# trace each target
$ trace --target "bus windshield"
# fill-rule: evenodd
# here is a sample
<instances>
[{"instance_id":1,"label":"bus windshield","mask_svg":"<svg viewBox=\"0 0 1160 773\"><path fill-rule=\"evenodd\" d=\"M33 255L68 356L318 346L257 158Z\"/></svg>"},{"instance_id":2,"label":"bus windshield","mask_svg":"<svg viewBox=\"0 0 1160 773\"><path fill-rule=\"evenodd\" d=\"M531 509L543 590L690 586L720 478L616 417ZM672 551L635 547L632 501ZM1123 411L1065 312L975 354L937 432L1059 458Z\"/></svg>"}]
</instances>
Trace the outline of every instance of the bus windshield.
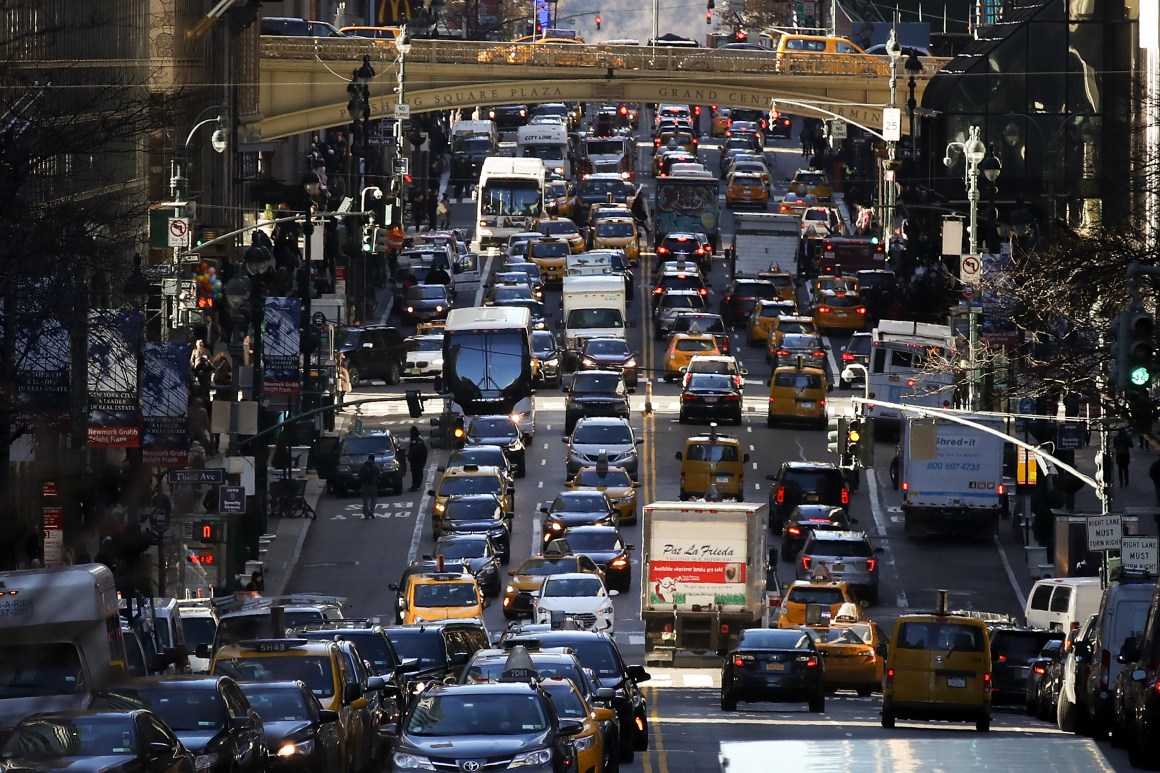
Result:
<instances>
[{"instance_id":1,"label":"bus windshield","mask_svg":"<svg viewBox=\"0 0 1160 773\"><path fill-rule=\"evenodd\" d=\"M538 182L530 180L514 180L492 179L486 183L480 197L480 214L492 216L511 216L538 217L542 211L541 189Z\"/></svg>"},{"instance_id":2,"label":"bus windshield","mask_svg":"<svg viewBox=\"0 0 1160 773\"><path fill-rule=\"evenodd\" d=\"M531 376L529 339L526 330L518 329L501 330L476 330L448 331L445 335L444 378L460 406L480 400L493 400L515 401L527 396L530 391Z\"/></svg>"}]
</instances>

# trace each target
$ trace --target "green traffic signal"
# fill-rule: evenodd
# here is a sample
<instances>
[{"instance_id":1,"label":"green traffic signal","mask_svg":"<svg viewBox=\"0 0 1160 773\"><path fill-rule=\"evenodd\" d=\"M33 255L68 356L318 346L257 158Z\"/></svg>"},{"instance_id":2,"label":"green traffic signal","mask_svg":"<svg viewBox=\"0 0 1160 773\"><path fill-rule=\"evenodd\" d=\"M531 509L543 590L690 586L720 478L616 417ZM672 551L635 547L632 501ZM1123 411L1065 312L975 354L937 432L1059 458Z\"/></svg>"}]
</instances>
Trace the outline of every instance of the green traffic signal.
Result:
<instances>
[{"instance_id":1,"label":"green traffic signal","mask_svg":"<svg viewBox=\"0 0 1160 773\"><path fill-rule=\"evenodd\" d=\"M1151 380L1151 374L1148 368L1143 366L1138 366L1131 369L1129 373L1129 377L1130 383L1134 386L1147 386Z\"/></svg>"}]
</instances>

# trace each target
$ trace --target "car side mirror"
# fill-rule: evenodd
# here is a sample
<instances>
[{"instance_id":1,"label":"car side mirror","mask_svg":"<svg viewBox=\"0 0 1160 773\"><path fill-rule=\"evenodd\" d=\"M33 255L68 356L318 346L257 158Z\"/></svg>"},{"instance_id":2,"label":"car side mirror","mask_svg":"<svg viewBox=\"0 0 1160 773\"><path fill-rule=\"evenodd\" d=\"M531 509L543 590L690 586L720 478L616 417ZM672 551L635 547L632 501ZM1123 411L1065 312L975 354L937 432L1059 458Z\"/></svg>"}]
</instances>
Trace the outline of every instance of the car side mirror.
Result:
<instances>
[{"instance_id":1,"label":"car side mirror","mask_svg":"<svg viewBox=\"0 0 1160 773\"><path fill-rule=\"evenodd\" d=\"M435 496L436 494L434 489L428 489L427 492L428 496Z\"/></svg>"},{"instance_id":2,"label":"car side mirror","mask_svg":"<svg viewBox=\"0 0 1160 773\"><path fill-rule=\"evenodd\" d=\"M465 652L457 652L450 655L448 660L449 665L453 667L460 667L466 665L469 660L469 654Z\"/></svg>"},{"instance_id":3,"label":"car side mirror","mask_svg":"<svg viewBox=\"0 0 1160 773\"><path fill-rule=\"evenodd\" d=\"M636 545L632 544L629 544L625 545L625 550L630 551L635 551L636 549Z\"/></svg>"},{"instance_id":4,"label":"car side mirror","mask_svg":"<svg viewBox=\"0 0 1160 773\"><path fill-rule=\"evenodd\" d=\"M491 599L487 596L482 596L482 607L485 609L489 608L491 604Z\"/></svg>"},{"instance_id":5,"label":"car side mirror","mask_svg":"<svg viewBox=\"0 0 1160 773\"><path fill-rule=\"evenodd\" d=\"M834 388L834 384L832 382L828 383L826 389L827 393L833 392Z\"/></svg>"},{"instance_id":6,"label":"car side mirror","mask_svg":"<svg viewBox=\"0 0 1160 773\"><path fill-rule=\"evenodd\" d=\"M397 592L400 588L400 586L396 583L391 583L387 586L389 590Z\"/></svg>"},{"instance_id":7,"label":"car side mirror","mask_svg":"<svg viewBox=\"0 0 1160 773\"><path fill-rule=\"evenodd\" d=\"M750 461L750 455L746 452L743 456L743 462L747 462L746 463Z\"/></svg>"},{"instance_id":8,"label":"car side mirror","mask_svg":"<svg viewBox=\"0 0 1160 773\"><path fill-rule=\"evenodd\" d=\"M561 442L566 445L570 442L568 437L563 437L562 439L561 437Z\"/></svg>"},{"instance_id":9,"label":"car side mirror","mask_svg":"<svg viewBox=\"0 0 1160 773\"><path fill-rule=\"evenodd\" d=\"M888 646L884 643L879 643L875 648L876 652L879 657L886 658L888 654Z\"/></svg>"},{"instance_id":10,"label":"car side mirror","mask_svg":"<svg viewBox=\"0 0 1160 773\"><path fill-rule=\"evenodd\" d=\"M162 741L155 741L148 743L144 756L153 758L160 757L171 756L174 752L174 748L167 743Z\"/></svg>"},{"instance_id":11,"label":"car side mirror","mask_svg":"<svg viewBox=\"0 0 1160 773\"><path fill-rule=\"evenodd\" d=\"M723 658L727 656L729 651L728 648L720 648L716 650L716 655Z\"/></svg>"},{"instance_id":12,"label":"car side mirror","mask_svg":"<svg viewBox=\"0 0 1160 773\"><path fill-rule=\"evenodd\" d=\"M1147 672L1142 669L1137 669L1131 672L1130 677L1134 682L1141 683L1145 682L1147 679Z\"/></svg>"},{"instance_id":13,"label":"car side mirror","mask_svg":"<svg viewBox=\"0 0 1160 773\"><path fill-rule=\"evenodd\" d=\"M344 704L345 703L350 703L357 700L362 697L363 693L359 684L345 684L342 694Z\"/></svg>"},{"instance_id":14,"label":"car side mirror","mask_svg":"<svg viewBox=\"0 0 1160 773\"><path fill-rule=\"evenodd\" d=\"M884 548L880 546L874 548L874 553L877 554L875 555L884 553Z\"/></svg>"},{"instance_id":15,"label":"car side mirror","mask_svg":"<svg viewBox=\"0 0 1160 773\"><path fill-rule=\"evenodd\" d=\"M675 459L679 461L683 461L683 456L682 452L678 451L679 452L675 452Z\"/></svg>"},{"instance_id":16,"label":"car side mirror","mask_svg":"<svg viewBox=\"0 0 1160 773\"><path fill-rule=\"evenodd\" d=\"M640 481L634 481L632 484L634 489L635 488L641 488L642 486L642 482Z\"/></svg>"},{"instance_id":17,"label":"car side mirror","mask_svg":"<svg viewBox=\"0 0 1160 773\"><path fill-rule=\"evenodd\" d=\"M776 480L776 475L770 474L765 475L765 479L769 481L773 481Z\"/></svg>"},{"instance_id":18,"label":"car side mirror","mask_svg":"<svg viewBox=\"0 0 1160 773\"><path fill-rule=\"evenodd\" d=\"M549 512L548 506L544 505L541 505L538 509L539 512L544 514L548 514Z\"/></svg>"},{"instance_id":19,"label":"car side mirror","mask_svg":"<svg viewBox=\"0 0 1160 773\"><path fill-rule=\"evenodd\" d=\"M318 714L319 722L323 724L334 723L338 722L339 718L338 712L328 709L321 709Z\"/></svg>"},{"instance_id":20,"label":"car side mirror","mask_svg":"<svg viewBox=\"0 0 1160 773\"><path fill-rule=\"evenodd\" d=\"M629 665L626 670L627 675L636 683L638 684L649 681L651 676L642 665Z\"/></svg>"},{"instance_id":21,"label":"car side mirror","mask_svg":"<svg viewBox=\"0 0 1160 773\"><path fill-rule=\"evenodd\" d=\"M386 685L385 680L380 676L371 676L367 682L367 691L382 691Z\"/></svg>"},{"instance_id":22,"label":"car side mirror","mask_svg":"<svg viewBox=\"0 0 1160 773\"><path fill-rule=\"evenodd\" d=\"M645 439L641 438L636 438L635 440L635 444L638 445L643 445Z\"/></svg>"},{"instance_id":23,"label":"car side mirror","mask_svg":"<svg viewBox=\"0 0 1160 773\"><path fill-rule=\"evenodd\" d=\"M570 392L570 386L568 385L561 385L561 392L566 393Z\"/></svg>"},{"instance_id":24,"label":"car side mirror","mask_svg":"<svg viewBox=\"0 0 1160 773\"><path fill-rule=\"evenodd\" d=\"M254 719L248 715L244 715L232 718L231 725L236 729L248 730L254 727ZM348 687L353 686L357 688L357 686L352 685L348 685Z\"/></svg>"}]
</instances>

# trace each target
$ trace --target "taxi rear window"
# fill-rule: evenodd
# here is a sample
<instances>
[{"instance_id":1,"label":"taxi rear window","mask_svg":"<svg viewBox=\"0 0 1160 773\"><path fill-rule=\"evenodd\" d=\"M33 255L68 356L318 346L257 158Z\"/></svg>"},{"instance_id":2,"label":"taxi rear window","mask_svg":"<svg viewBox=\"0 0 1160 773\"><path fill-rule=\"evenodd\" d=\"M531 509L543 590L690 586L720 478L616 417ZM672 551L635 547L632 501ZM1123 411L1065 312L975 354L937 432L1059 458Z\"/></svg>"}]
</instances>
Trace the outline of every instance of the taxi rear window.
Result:
<instances>
[{"instance_id":1,"label":"taxi rear window","mask_svg":"<svg viewBox=\"0 0 1160 773\"><path fill-rule=\"evenodd\" d=\"M780 387L800 389L821 389L821 379L819 375L815 374L793 373L785 373L783 374L777 374L775 378L775 386Z\"/></svg>"},{"instance_id":2,"label":"taxi rear window","mask_svg":"<svg viewBox=\"0 0 1160 773\"><path fill-rule=\"evenodd\" d=\"M790 589L786 599L787 603L831 605L846 603L846 600L839 588L800 587Z\"/></svg>"},{"instance_id":3,"label":"taxi rear window","mask_svg":"<svg viewBox=\"0 0 1160 773\"><path fill-rule=\"evenodd\" d=\"M953 650L957 652L982 652L984 645L984 630L976 626L949 622L905 622L900 627L898 638L898 647L906 649L939 650Z\"/></svg>"},{"instance_id":4,"label":"taxi rear window","mask_svg":"<svg viewBox=\"0 0 1160 773\"><path fill-rule=\"evenodd\" d=\"M227 675L239 681L256 682L264 682L302 680L317 698L326 698L334 695L333 665L328 657L318 656L293 656L279 655L273 656L245 657L220 659L214 663L214 675Z\"/></svg>"},{"instance_id":5,"label":"taxi rear window","mask_svg":"<svg viewBox=\"0 0 1160 773\"><path fill-rule=\"evenodd\" d=\"M690 445L685 456L686 461L707 462L735 462L739 460L739 453L737 445L723 444L700 443Z\"/></svg>"},{"instance_id":6,"label":"taxi rear window","mask_svg":"<svg viewBox=\"0 0 1160 773\"><path fill-rule=\"evenodd\" d=\"M682 339L675 342L674 347L676 351L686 352L717 351L716 343L712 340L698 339Z\"/></svg>"}]
</instances>

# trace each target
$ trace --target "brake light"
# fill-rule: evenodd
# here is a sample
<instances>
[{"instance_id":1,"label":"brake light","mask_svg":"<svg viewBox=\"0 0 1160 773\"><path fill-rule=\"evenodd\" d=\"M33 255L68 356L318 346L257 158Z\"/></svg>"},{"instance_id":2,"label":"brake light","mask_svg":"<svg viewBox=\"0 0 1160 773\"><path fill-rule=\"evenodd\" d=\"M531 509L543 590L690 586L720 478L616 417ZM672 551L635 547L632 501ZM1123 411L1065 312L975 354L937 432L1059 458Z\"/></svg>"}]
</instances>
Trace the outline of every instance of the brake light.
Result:
<instances>
[{"instance_id":1,"label":"brake light","mask_svg":"<svg viewBox=\"0 0 1160 773\"><path fill-rule=\"evenodd\" d=\"M867 571L872 572L876 570L877 559L873 558L868 558L866 562L867 566Z\"/></svg>"},{"instance_id":2,"label":"brake light","mask_svg":"<svg viewBox=\"0 0 1160 773\"><path fill-rule=\"evenodd\" d=\"M655 295L659 295L663 294L664 290L662 287L659 286L654 289L654 293Z\"/></svg>"},{"instance_id":3,"label":"brake light","mask_svg":"<svg viewBox=\"0 0 1160 773\"><path fill-rule=\"evenodd\" d=\"M611 562L611 566L620 568L628 565L628 561L623 557L619 557Z\"/></svg>"},{"instance_id":4,"label":"brake light","mask_svg":"<svg viewBox=\"0 0 1160 773\"><path fill-rule=\"evenodd\" d=\"M840 498L841 504L846 505L850 503L850 498L849 491L847 487L843 486L841 490L841 496Z\"/></svg>"},{"instance_id":5,"label":"brake light","mask_svg":"<svg viewBox=\"0 0 1160 773\"><path fill-rule=\"evenodd\" d=\"M908 482L904 480L901 484L901 489L904 493L905 492L909 490L909 486Z\"/></svg>"},{"instance_id":6,"label":"brake light","mask_svg":"<svg viewBox=\"0 0 1160 773\"><path fill-rule=\"evenodd\" d=\"M730 130L726 130L725 135L726 138L728 138L732 136L732 131Z\"/></svg>"},{"instance_id":7,"label":"brake light","mask_svg":"<svg viewBox=\"0 0 1160 773\"><path fill-rule=\"evenodd\" d=\"M698 290L699 294L703 296L707 296L708 290L706 290L708 289L703 287Z\"/></svg>"},{"instance_id":8,"label":"brake light","mask_svg":"<svg viewBox=\"0 0 1160 773\"><path fill-rule=\"evenodd\" d=\"M788 349L778 349L776 352L777 356L789 356L790 352Z\"/></svg>"},{"instance_id":9,"label":"brake light","mask_svg":"<svg viewBox=\"0 0 1160 773\"><path fill-rule=\"evenodd\" d=\"M787 528L787 534L792 535L800 535L801 531L798 527L792 526Z\"/></svg>"},{"instance_id":10,"label":"brake light","mask_svg":"<svg viewBox=\"0 0 1160 773\"><path fill-rule=\"evenodd\" d=\"M655 145L658 147L660 146L661 142L660 138L658 136L654 141Z\"/></svg>"},{"instance_id":11,"label":"brake light","mask_svg":"<svg viewBox=\"0 0 1160 773\"><path fill-rule=\"evenodd\" d=\"M686 477L684 472L682 471L680 474L679 479L682 486L685 483Z\"/></svg>"},{"instance_id":12,"label":"brake light","mask_svg":"<svg viewBox=\"0 0 1160 773\"><path fill-rule=\"evenodd\" d=\"M806 668L812 668L818 666L818 661L816 657L807 657L804 662Z\"/></svg>"},{"instance_id":13,"label":"brake light","mask_svg":"<svg viewBox=\"0 0 1160 773\"><path fill-rule=\"evenodd\" d=\"M830 309L829 307L825 306L819 306L816 311L822 314L829 313Z\"/></svg>"},{"instance_id":14,"label":"brake light","mask_svg":"<svg viewBox=\"0 0 1160 773\"><path fill-rule=\"evenodd\" d=\"M1000 483L997 490L999 495L1001 496L1005 494L1005 487L1004 485Z\"/></svg>"},{"instance_id":15,"label":"brake light","mask_svg":"<svg viewBox=\"0 0 1160 773\"><path fill-rule=\"evenodd\" d=\"M754 660L753 656L749 655L735 654L732 662L735 667L743 667L748 663L752 663Z\"/></svg>"},{"instance_id":16,"label":"brake light","mask_svg":"<svg viewBox=\"0 0 1160 773\"><path fill-rule=\"evenodd\" d=\"M618 110L619 114L623 116L628 114L628 110L626 106L622 105L621 105Z\"/></svg>"},{"instance_id":17,"label":"brake light","mask_svg":"<svg viewBox=\"0 0 1160 773\"><path fill-rule=\"evenodd\" d=\"M1041 675L1045 674L1046 669L1042 666L1036 666L1032 669L1037 675Z\"/></svg>"},{"instance_id":18,"label":"brake light","mask_svg":"<svg viewBox=\"0 0 1160 773\"><path fill-rule=\"evenodd\" d=\"M842 360L845 362L851 362L855 360L855 356L848 352L842 352Z\"/></svg>"},{"instance_id":19,"label":"brake light","mask_svg":"<svg viewBox=\"0 0 1160 773\"><path fill-rule=\"evenodd\" d=\"M723 397L723 402L736 402L740 400L740 398L738 395L730 394Z\"/></svg>"},{"instance_id":20,"label":"brake light","mask_svg":"<svg viewBox=\"0 0 1160 773\"><path fill-rule=\"evenodd\" d=\"M662 245L662 246L657 247L657 253L660 254L665 254L669 252L668 248Z\"/></svg>"},{"instance_id":21,"label":"brake light","mask_svg":"<svg viewBox=\"0 0 1160 773\"><path fill-rule=\"evenodd\" d=\"M888 669L885 676L885 688L892 688L895 673L894 669Z\"/></svg>"},{"instance_id":22,"label":"brake light","mask_svg":"<svg viewBox=\"0 0 1160 773\"><path fill-rule=\"evenodd\" d=\"M860 306L855 309L856 313L861 314L863 315L867 313L867 308L863 306Z\"/></svg>"},{"instance_id":23,"label":"brake light","mask_svg":"<svg viewBox=\"0 0 1160 773\"><path fill-rule=\"evenodd\" d=\"M809 556L802 556L801 561L803 568L808 571L812 562L812 558Z\"/></svg>"},{"instance_id":24,"label":"brake light","mask_svg":"<svg viewBox=\"0 0 1160 773\"><path fill-rule=\"evenodd\" d=\"M992 678L990 673L985 673L983 676L983 688L984 694L990 694L992 687Z\"/></svg>"},{"instance_id":25,"label":"brake light","mask_svg":"<svg viewBox=\"0 0 1160 773\"><path fill-rule=\"evenodd\" d=\"M816 350L813 352L813 356L818 357L824 357L825 355L825 351L823 350Z\"/></svg>"},{"instance_id":26,"label":"brake light","mask_svg":"<svg viewBox=\"0 0 1160 773\"><path fill-rule=\"evenodd\" d=\"M778 486L775 496L775 500L777 504L783 504L785 500L785 486Z\"/></svg>"},{"instance_id":27,"label":"brake light","mask_svg":"<svg viewBox=\"0 0 1160 773\"><path fill-rule=\"evenodd\" d=\"M702 399L698 395L690 393L682 393L681 398L684 401L696 401Z\"/></svg>"}]
</instances>

